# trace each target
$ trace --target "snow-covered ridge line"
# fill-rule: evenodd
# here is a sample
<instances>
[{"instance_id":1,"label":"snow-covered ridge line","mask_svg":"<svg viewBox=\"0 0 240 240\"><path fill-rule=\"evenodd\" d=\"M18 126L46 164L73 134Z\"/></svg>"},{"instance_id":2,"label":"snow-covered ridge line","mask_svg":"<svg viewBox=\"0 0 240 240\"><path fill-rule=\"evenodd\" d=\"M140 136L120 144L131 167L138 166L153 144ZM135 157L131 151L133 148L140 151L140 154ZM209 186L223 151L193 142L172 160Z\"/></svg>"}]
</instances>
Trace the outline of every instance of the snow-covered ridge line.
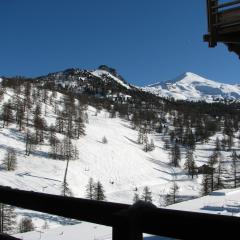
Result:
<instances>
[{"instance_id":1,"label":"snow-covered ridge line","mask_svg":"<svg viewBox=\"0 0 240 240\"><path fill-rule=\"evenodd\" d=\"M103 75L107 75L107 76L112 78L113 79L117 82L124 87L128 89L130 89L130 86L129 85L125 83L121 80L118 78L114 76L110 73L108 71L97 69L99 70L91 71L92 75L97 76L95 77L100 77L100 79Z\"/></svg>"},{"instance_id":2,"label":"snow-covered ridge line","mask_svg":"<svg viewBox=\"0 0 240 240\"><path fill-rule=\"evenodd\" d=\"M123 87L122 90L136 90L148 92L160 97L167 98L172 98L176 100L192 101L197 102L197 101L216 102L228 100L233 101L240 101L240 84L227 84L207 79L191 72L187 72L171 80L163 82L159 82L142 87L135 86L126 82L115 70L106 66L101 66L97 69L93 70L83 70L76 68L72 68L57 72L48 74L47 76L42 76L36 79L43 82L52 81L58 86L62 86L62 88L81 93L90 86L90 90L95 82L103 81L105 86L107 86L109 92L111 92L111 87L108 83L112 83L113 89L117 90L115 85ZM101 90L99 90L96 94L101 94ZM118 84L113 84L115 82ZM96 85L95 90L96 92Z\"/></svg>"},{"instance_id":3,"label":"snow-covered ridge line","mask_svg":"<svg viewBox=\"0 0 240 240\"><path fill-rule=\"evenodd\" d=\"M200 76L191 72L187 72L172 80L160 83L152 84L142 88L142 90L152 93L159 96L169 98L173 98L178 100L197 101L205 101L210 102L223 100L227 99L228 100L240 100L240 89L239 85L234 85L222 83L207 79Z\"/></svg>"}]
</instances>

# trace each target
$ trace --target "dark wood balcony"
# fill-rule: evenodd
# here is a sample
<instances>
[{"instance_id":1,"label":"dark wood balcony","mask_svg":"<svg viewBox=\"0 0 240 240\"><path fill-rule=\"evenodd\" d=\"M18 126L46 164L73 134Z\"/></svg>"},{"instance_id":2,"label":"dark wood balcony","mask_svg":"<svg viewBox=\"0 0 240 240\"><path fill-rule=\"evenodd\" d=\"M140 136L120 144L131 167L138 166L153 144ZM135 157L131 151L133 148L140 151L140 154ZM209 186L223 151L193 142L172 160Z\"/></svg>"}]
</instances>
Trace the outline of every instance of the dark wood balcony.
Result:
<instances>
[{"instance_id":1,"label":"dark wood balcony","mask_svg":"<svg viewBox=\"0 0 240 240\"><path fill-rule=\"evenodd\" d=\"M234 52L240 57L240 1L235 1L219 4L218 0L207 0L208 27L208 34L204 35L204 41L208 42L210 47L216 47L218 43L224 43L228 48L228 50Z\"/></svg>"}]
</instances>

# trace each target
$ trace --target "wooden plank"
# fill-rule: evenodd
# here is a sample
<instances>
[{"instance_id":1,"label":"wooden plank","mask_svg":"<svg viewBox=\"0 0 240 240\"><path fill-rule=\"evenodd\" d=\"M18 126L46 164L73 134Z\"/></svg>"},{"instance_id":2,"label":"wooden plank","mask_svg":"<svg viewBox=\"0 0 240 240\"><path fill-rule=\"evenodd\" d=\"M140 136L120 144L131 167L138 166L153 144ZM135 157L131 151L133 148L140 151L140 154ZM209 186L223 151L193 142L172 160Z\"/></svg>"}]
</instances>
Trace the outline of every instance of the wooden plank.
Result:
<instances>
[{"instance_id":1,"label":"wooden plank","mask_svg":"<svg viewBox=\"0 0 240 240\"><path fill-rule=\"evenodd\" d=\"M17 238L4 234L0 234L0 239L3 240L22 240L18 238Z\"/></svg>"},{"instance_id":2,"label":"wooden plank","mask_svg":"<svg viewBox=\"0 0 240 240\"><path fill-rule=\"evenodd\" d=\"M240 5L240 0L235 0L237 1L227 2L229 3L215 4L217 5L213 6L213 9L217 9L229 7L238 5L239 3Z\"/></svg>"},{"instance_id":3,"label":"wooden plank","mask_svg":"<svg viewBox=\"0 0 240 240\"><path fill-rule=\"evenodd\" d=\"M223 24L228 22L240 20L240 6L239 8L233 9L223 12L219 12L218 15L218 22L222 23Z\"/></svg>"},{"instance_id":4,"label":"wooden plank","mask_svg":"<svg viewBox=\"0 0 240 240\"><path fill-rule=\"evenodd\" d=\"M215 13L218 11L214 9L213 10L213 6L217 5L217 0L207 0L207 7L208 25L209 39L208 44L209 42L209 47L215 47L217 44L216 36L217 36L216 28L213 27L213 25L217 23L217 15Z\"/></svg>"}]
</instances>

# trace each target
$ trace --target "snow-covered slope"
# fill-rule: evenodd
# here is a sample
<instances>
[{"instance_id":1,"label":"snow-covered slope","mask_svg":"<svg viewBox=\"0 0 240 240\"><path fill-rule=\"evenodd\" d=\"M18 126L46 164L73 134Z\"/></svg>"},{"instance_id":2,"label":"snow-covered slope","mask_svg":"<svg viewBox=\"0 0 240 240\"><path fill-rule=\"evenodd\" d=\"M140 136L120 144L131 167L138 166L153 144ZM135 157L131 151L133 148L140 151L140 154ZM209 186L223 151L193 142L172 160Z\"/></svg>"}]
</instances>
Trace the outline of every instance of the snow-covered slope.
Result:
<instances>
[{"instance_id":1,"label":"snow-covered slope","mask_svg":"<svg viewBox=\"0 0 240 240\"><path fill-rule=\"evenodd\" d=\"M233 85L221 83L215 81L209 80L193 73L187 72L173 80L167 81L166 82L153 84L146 87L142 88L144 90L163 97L172 98L179 100L198 101L205 101L209 102L223 100L223 99L236 100L240 100L240 87L237 85Z\"/></svg>"},{"instance_id":2,"label":"snow-covered slope","mask_svg":"<svg viewBox=\"0 0 240 240\"><path fill-rule=\"evenodd\" d=\"M116 77L107 71L105 70L98 69L96 70L91 72L94 76L102 78L103 76L104 75L105 75L113 79L118 83L124 87L128 89L130 89L130 86L122 80L120 78Z\"/></svg>"},{"instance_id":3,"label":"snow-covered slope","mask_svg":"<svg viewBox=\"0 0 240 240\"><path fill-rule=\"evenodd\" d=\"M169 191L174 181L179 185L179 196L183 199L187 199L198 196L200 191L201 175L197 178L191 179L183 169L185 154L185 150L182 148L182 160L179 168L174 168L169 165L169 152L164 147L164 141L167 136L162 133L148 133L149 140L153 139L155 143L155 150L148 152L143 151L143 145L137 143L138 135L138 131L132 128L131 122L118 117L113 118L108 111L97 109L89 105L83 107L83 116L89 115L84 118L86 129L85 128L86 135L80 138L72 140L79 152L79 159L70 161L67 182L75 197L86 197L86 186L91 176L95 182L100 181L104 188L107 201L127 203L132 203L134 194L138 193L141 198L144 186L148 186L152 192L153 203L160 207L162 199ZM49 155L50 150L49 141L49 132L45 131L45 139L43 143L39 144L34 152L29 156L25 156L25 134L26 128L19 132L15 122L0 129L0 185L10 186L10 187L34 191L55 194L61 194L61 190L66 165L66 161L53 159ZM52 96L52 92L50 90L46 92L45 101L40 97L34 99L32 108L29 110L30 122L29 129L33 131L32 123L34 110L37 103L41 103L42 107L43 116L48 126L55 123L58 110L62 109L65 95L57 92L55 97ZM216 137L222 138L222 134L211 136L208 143L197 143L196 149L194 155L198 167L207 162L209 157L214 149ZM46 214L35 213L25 210L24 211L18 210L19 216L28 216L33 217L38 229L43 225L45 220L52 226L64 224L57 218L50 217ZM17 153L17 169L14 171L6 171L2 165L4 156L8 147L14 148ZM16 91L6 86L3 98L0 103L1 105L9 100L16 101ZM223 151L222 153L224 161L229 162L231 152ZM103 144L102 140L105 135L108 144ZM58 133L58 137L62 139L62 134ZM237 139L233 138L236 147ZM33 87L32 92L37 89ZM169 120L166 125L171 124Z\"/></svg>"},{"instance_id":4,"label":"snow-covered slope","mask_svg":"<svg viewBox=\"0 0 240 240\"><path fill-rule=\"evenodd\" d=\"M86 136L82 137L78 140L74 140L79 152L79 159L71 161L69 165L68 183L75 197L85 197L86 189L85 189L90 177L96 181L100 180L104 187L108 201L127 203L132 203L134 191L137 187L139 195L145 186L150 186L153 193L153 200L158 206L159 192L168 190L171 185L174 173L179 174L179 179L184 179L180 190L185 194L198 196L198 190L195 186L197 182L189 180L184 171L180 169L170 167L168 163L169 161L168 152L163 149L164 143L159 134L151 134L150 138L154 139L156 147L154 151L148 152L143 151L143 146L137 143L138 132L132 128L130 122L117 118L109 118L109 113L106 111L97 112L95 108L89 106L86 112L88 115L88 122L86 125ZM1 164L7 148L12 147L16 149L18 156L18 162L16 171L0 171L0 185L4 185L22 189L57 194L61 194L61 186L64 174L66 163L65 161L51 159L48 154L50 148L48 144L39 145L32 155L28 156L25 155L25 147L24 132L19 132L14 124L8 127L0 129L0 164ZM47 109L45 119L49 126L55 122L56 117L51 106L43 104L43 109ZM6 101L13 96L13 92L7 92L4 97ZM104 136L107 138L108 144L102 144L102 139ZM61 99L61 94L58 94L58 98Z\"/></svg>"},{"instance_id":5,"label":"snow-covered slope","mask_svg":"<svg viewBox=\"0 0 240 240\"><path fill-rule=\"evenodd\" d=\"M68 226L60 227L55 229L47 230L36 231L25 233L17 234L14 236L23 240L35 240L39 239L44 240L67 240L65 239L74 240L79 240L80 235L82 240L111 240L112 238L112 228L95 224L84 222L86 223L77 224L72 226ZM144 234L144 240L171 240L168 238L162 237L152 236L148 234Z\"/></svg>"},{"instance_id":6,"label":"snow-covered slope","mask_svg":"<svg viewBox=\"0 0 240 240\"><path fill-rule=\"evenodd\" d=\"M168 165L169 159L168 152L164 150L162 137L158 134L149 134L149 138L154 140L156 148L150 152L143 151L143 146L137 143L138 135L138 131L133 129L129 121L118 118L109 118L109 112L104 110L100 111L89 105L85 112L88 116L88 122L86 122L86 135L77 140L72 140L79 152L79 159L70 161L67 179L69 187L75 197L86 197L86 186L91 176L95 182L100 181L104 188L107 201L132 204L134 193L138 193L140 197L145 186L149 187L153 194L153 202L159 206L159 193L164 194L168 193L174 179L179 181L180 193L186 197L198 196L199 188L199 179L190 180L185 171L180 168L174 168ZM25 130L19 131L14 122L8 126L0 129L0 185L21 189L60 195L62 190L62 184L66 165L66 161L53 159L49 155L50 147L46 136L45 142L37 146L36 150L29 156L25 156ZM21 216L31 216L39 230L44 224L44 220L48 221L49 225L54 227L65 223L46 214L36 213L26 210L17 210L20 219ZM17 153L17 167L15 171L6 171L3 166L3 160L6 152L9 147L14 148ZM50 100L45 103L41 102L44 113L44 117L48 126L54 124L57 116L54 112L54 106L50 105ZM1 104L14 99L14 90L6 88ZM61 108L61 102L64 96L58 92L56 98L58 108ZM102 144L102 139L104 136L107 138L108 144ZM48 91L48 97L52 93ZM33 132L33 127L29 129ZM59 138L64 137L59 134ZM32 112L29 116L33 117ZM35 106L32 109L34 112Z\"/></svg>"},{"instance_id":7,"label":"snow-covered slope","mask_svg":"<svg viewBox=\"0 0 240 240\"><path fill-rule=\"evenodd\" d=\"M229 215L240 216L240 189L238 188L236 189L226 189L215 191L208 195L200 198L179 203L169 206L166 208L186 211L190 211L199 212L210 213L214 214Z\"/></svg>"}]
</instances>

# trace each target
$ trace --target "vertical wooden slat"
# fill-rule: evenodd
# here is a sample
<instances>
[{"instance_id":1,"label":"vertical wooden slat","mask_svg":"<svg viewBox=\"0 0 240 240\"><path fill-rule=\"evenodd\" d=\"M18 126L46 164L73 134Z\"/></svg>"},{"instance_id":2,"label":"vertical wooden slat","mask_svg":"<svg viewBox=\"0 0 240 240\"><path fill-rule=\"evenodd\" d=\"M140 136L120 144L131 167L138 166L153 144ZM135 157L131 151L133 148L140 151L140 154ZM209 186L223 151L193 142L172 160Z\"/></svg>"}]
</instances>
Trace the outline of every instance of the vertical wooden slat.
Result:
<instances>
[{"instance_id":1,"label":"vertical wooden slat","mask_svg":"<svg viewBox=\"0 0 240 240\"><path fill-rule=\"evenodd\" d=\"M126 223L127 224L120 224L119 226L115 227L113 227L112 236L112 240L143 240L143 234L139 231L138 231L133 227Z\"/></svg>"},{"instance_id":2,"label":"vertical wooden slat","mask_svg":"<svg viewBox=\"0 0 240 240\"><path fill-rule=\"evenodd\" d=\"M218 1L216 0L207 0L207 7L208 23L209 41L209 47L215 47L217 44L217 30L214 26L217 22L218 15L217 14L217 8L213 8L218 5Z\"/></svg>"}]
</instances>

